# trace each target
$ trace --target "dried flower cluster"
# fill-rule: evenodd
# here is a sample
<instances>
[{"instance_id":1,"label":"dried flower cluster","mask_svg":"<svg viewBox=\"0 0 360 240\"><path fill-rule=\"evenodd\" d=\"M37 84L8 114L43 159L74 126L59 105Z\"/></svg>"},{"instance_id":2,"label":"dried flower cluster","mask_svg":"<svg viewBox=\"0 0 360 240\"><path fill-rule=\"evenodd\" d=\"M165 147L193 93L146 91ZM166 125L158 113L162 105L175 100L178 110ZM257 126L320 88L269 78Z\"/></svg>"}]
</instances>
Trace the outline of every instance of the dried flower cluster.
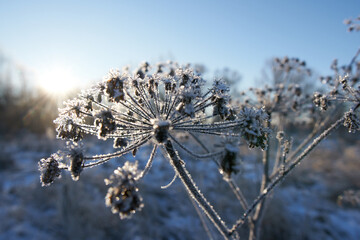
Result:
<instances>
[{"instance_id":1,"label":"dried flower cluster","mask_svg":"<svg viewBox=\"0 0 360 240\"><path fill-rule=\"evenodd\" d=\"M360 191L358 190L345 190L339 197L338 195L337 203L342 206L346 207L347 206L356 208L360 207Z\"/></svg>"},{"instance_id":2,"label":"dried flower cluster","mask_svg":"<svg viewBox=\"0 0 360 240\"><path fill-rule=\"evenodd\" d=\"M139 149L146 144L152 144L152 151L143 169L138 169L138 163L125 162L122 167L118 167L105 182L109 187L105 199L107 206L122 219L130 217L144 206L137 186L150 169L160 147L175 172L174 180L179 177L188 193L200 207L211 222L225 239L238 237L236 230L247 221L250 228L249 239L255 239L261 222L261 214L265 206L264 201L272 189L276 186L325 138L340 125L344 125L351 133L360 130L360 122L358 112L360 105L360 90L359 86L360 64L355 59L360 53L360 49L349 65L339 68L335 60L331 67L335 72L335 76L320 78L330 90L309 94L303 81L304 77L311 75L311 70L306 67L306 63L296 58L276 58L273 63L274 80L271 86L265 85L261 88L253 88L241 95L244 101L235 106L231 100L229 87L222 78L217 80L208 88L200 73L188 66L181 66L173 62L163 63L153 66L148 63L144 63L132 73L128 67L121 70L111 70L104 80L83 92L76 98L66 101L56 120L58 138L71 142L67 151L57 153L39 161L40 179L43 186L48 186L61 176L61 171L69 171L74 182L78 180L84 169L99 165L129 153L135 157ZM184 160L180 158L179 149L195 159L212 159L217 165L224 179L229 185L244 209L243 213L230 229L198 188L186 168ZM258 148L262 150L262 159L263 173L259 194L252 203L248 204L247 200L232 178L239 170L239 147L244 141L249 148ZM286 121L294 122L305 117L318 122L313 131L296 149L292 149L293 141L285 132ZM86 141L88 135L92 135L103 141L111 139L115 152L89 155L79 146ZM345 112L339 119L329 126L327 121L332 120L331 115L326 122L322 115L336 103L347 103ZM206 141L201 140L201 135L211 136L215 141L216 151L211 151ZM202 149L188 147L184 139L196 142ZM273 131L278 133L274 142L271 135ZM272 155L276 155L274 161L269 162ZM273 143L277 150L270 149ZM323 111L317 111L315 105L319 107Z\"/></svg>"},{"instance_id":3,"label":"dried flower cluster","mask_svg":"<svg viewBox=\"0 0 360 240\"><path fill-rule=\"evenodd\" d=\"M351 110L345 113L345 115L344 126L347 127L349 132L351 133L355 133L355 132L360 130L360 120L356 113L353 112L353 110Z\"/></svg>"},{"instance_id":4,"label":"dried flower cluster","mask_svg":"<svg viewBox=\"0 0 360 240\"><path fill-rule=\"evenodd\" d=\"M48 186L52 183L53 183L55 179L60 177L61 171L59 167L58 156L57 154L54 154L48 158L44 158L39 161L39 171L41 172L40 179L43 187L44 186Z\"/></svg>"},{"instance_id":5,"label":"dried flower cluster","mask_svg":"<svg viewBox=\"0 0 360 240\"><path fill-rule=\"evenodd\" d=\"M350 110L344 113L344 126L347 127L349 132L354 132L359 129L359 114L357 110L360 106L360 61L357 61L357 58L360 54L360 49L359 49L349 64L339 67L337 59L334 60L331 65L331 68L334 72L334 76L320 77L320 79L327 88L327 93L323 93L315 92L313 100L316 106L320 107L320 109L324 111L333 105L335 107L344 106Z\"/></svg>"},{"instance_id":6,"label":"dried flower cluster","mask_svg":"<svg viewBox=\"0 0 360 240\"><path fill-rule=\"evenodd\" d=\"M137 165L126 162L123 167L119 167L110 178L105 180L110 187L106 196L106 204L111 207L113 213L119 213L121 218L128 217L143 206L142 199L138 193L137 182L145 176L151 166L158 148L162 147L173 162L173 166L189 189L194 185L186 170L182 170L183 161L178 165L178 155L173 147L172 143L195 158L212 158L222 170L223 174L229 176L237 171L238 142L243 137L251 148L255 147L266 148L270 130L262 125L268 116L263 110L254 108L243 108L237 115L237 110L230 105L229 87L221 80L216 80L210 88L206 89L205 82L201 75L188 66L182 67L174 63L159 64L155 68L145 62L131 74L129 69L120 70L111 70L104 80L88 90L82 92L77 98L64 102L64 107L59 110L59 116L55 121L59 138L73 142L69 145L70 150L62 152L61 168L57 168L59 162L52 158L40 162L42 174L41 180L46 186L53 182L56 177L60 176L60 170L69 170L74 181L79 179L81 173L84 169L98 165L131 152L135 156L139 148L149 142L154 146L144 170L138 170ZM219 151L201 154L187 148L181 141L181 136L185 133L196 139L199 134L212 135L219 138L228 137L235 139L235 145L226 144ZM101 140L112 139L115 152L92 156L87 156L85 152L77 146L79 142L86 141L86 135L95 135ZM205 200L197 200L199 204L210 212L214 211ZM216 213L212 213L215 217L211 218L220 230L224 228L219 220ZM195 197L203 196L189 190Z\"/></svg>"},{"instance_id":7,"label":"dried flower cluster","mask_svg":"<svg viewBox=\"0 0 360 240\"><path fill-rule=\"evenodd\" d=\"M220 171L224 177L226 179L230 179L232 174L236 174L239 170L238 158L239 152L239 148L237 142L238 141L231 141L231 140L224 143L224 152L220 162Z\"/></svg>"},{"instance_id":8,"label":"dried flower cluster","mask_svg":"<svg viewBox=\"0 0 360 240\"><path fill-rule=\"evenodd\" d=\"M280 122L285 122L288 124L293 124L304 123L305 116L308 123L318 118L318 112L314 106L312 96L305 80L311 78L311 69L306 67L306 63L296 58L282 57L284 58L275 58L271 63L271 78L267 77L268 81L258 88L251 88L247 91L242 92L240 105L248 107L262 108L269 115L269 119L276 120L271 122L274 127L276 125L281 126Z\"/></svg>"},{"instance_id":9,"label":"dried flower cluster","mask_svg":"<svg viewBox=\"0 0 360 240\"><path fill-rule=\"evenodd\" d=\"M349 32L356 31L360 31L360 16L356 17L358 18L351 19L351 18L344 20L344 24L347 25L348 29Z\"/></svg>"},{"instance_id":10,"label":"dried flower cluster","mask_svg":"<svg viewBox=\"0 0 360 240\"><path fill-rule=\"evenodd\" d=\"M133 163L125 162L124 166L116 169L113 174L109 178L105 180L106 185L111 185L105 198L106 206L111 207L112 213L118 213L121 219L128 218L137 211L141 210L144 205L136 184L136 178L139 173L137 169L138 165L137 162Z\"/></svg>"},{"instance_id":11,"label":"dried flower cluster","mask_svg":"<svg viewBox=\"0 0 360 240\"><path fill-rule=\"evenodd\" d=\"M244 138L247 142L250 148L259 147L266 150L267 146L268 134L270 133L270 129L263 126L263 122L267 120L268 116L262 109L258 110L257 109L244 107L238 114L239 124L239 130Z\"/></svg>"}]
</instances>

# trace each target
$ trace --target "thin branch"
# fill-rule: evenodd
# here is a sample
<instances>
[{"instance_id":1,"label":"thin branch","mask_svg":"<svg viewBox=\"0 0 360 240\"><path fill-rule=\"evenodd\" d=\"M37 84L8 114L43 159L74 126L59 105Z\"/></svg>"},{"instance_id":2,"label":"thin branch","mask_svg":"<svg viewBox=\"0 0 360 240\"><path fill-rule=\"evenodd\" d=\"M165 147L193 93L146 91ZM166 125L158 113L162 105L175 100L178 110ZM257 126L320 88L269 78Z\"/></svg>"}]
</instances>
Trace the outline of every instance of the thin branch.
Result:
<instances>
[{"instance_id":1,"label":"thin branch","mask_svg":"<svg viewBox=\"0 0 360 240\"><path fill-rule=\"evenodd\" d=\"M206 222L206 220L203 215L203 213L204 212L200 211L199 207L196 203L194 199L188 194L187 195L189 198L196 211L196 212L200 219L202 225L207 235L209 240L213 240L212 234Z\"/></svg>"},{"instance_id":2,"label":"thin branch","mask_svg":"<svg viewBox=\"0 0 360 240\"><path fill-rule=\"evenodd\" d=\"M320 135L320 136L313 140L312 144L305 149L295 160L283 173L282 175L276 177L264 190L254 201L245 212L242 217L238 220L237 221L230 230L230 234L233 234L238 227L242 225L249 215L262 200L269 194L271 190L275 187L294 169L312 150L323 140L334 130L340 125L344 122L344 117L342 117L333 124Z\"/></svg>"},{"instance_id":3,"label":"thin branch","mask_svg":"<svg viewBox=\"0 0 360 240\"><path fill-rule=\"evenodd\" d=\"M150 135L148 135L138 142L122 150L118 151L114 153L108 154L98 155L90 157L84 157L84 160L92 160L101 159L101 160L87 164L84 165L84 168L96 166L106 162L113 158L122 156L123 155L141 146L147 142L152 136Z\"/></svg>"},{"instance_id":4,"label":"thin branch","mask_svg":"<svg viewBox=\"0 0 360 240\"><path fill-rule=\"evenodd\" d=\"M193 197L214 225L222 235L224 239L228 239L229 232L224 222L223 222L218 214L210 204L199 190L192 179L190 175L184 166L173 146L170 140L165 143L164 147L168 155L171 164L174 168L178 176L181 180L185 187L191 197Z\"/></svg>"},{"instance_id":5,"label":"thin branch","mask_svg":"<svg viewBox=\"0 0 360 240\"><path fill-rule=\"evenodd\" d=\"M158 146L157 144L154 144L154 146L146 165L144 169L140 174L140 175L135 178L136 181L137 179L137 181L143 178L147 173L151 167L153 162L154 158L155 157Z\"/></svg>"},{"instance_id":6,"label":"thin branch","mask_svg":"<svg viewBox=\"0 0 360 240\"><path fill-rule=\"evenodd\" d=\"M189 149L187 148L173 137L173 136L169 134L170 138L181 148L190 155L196 158L210 158L214 157L223 153L223 151L214 152L206 154L198 154L194 153Z\"/></svg>"}]
</instances>

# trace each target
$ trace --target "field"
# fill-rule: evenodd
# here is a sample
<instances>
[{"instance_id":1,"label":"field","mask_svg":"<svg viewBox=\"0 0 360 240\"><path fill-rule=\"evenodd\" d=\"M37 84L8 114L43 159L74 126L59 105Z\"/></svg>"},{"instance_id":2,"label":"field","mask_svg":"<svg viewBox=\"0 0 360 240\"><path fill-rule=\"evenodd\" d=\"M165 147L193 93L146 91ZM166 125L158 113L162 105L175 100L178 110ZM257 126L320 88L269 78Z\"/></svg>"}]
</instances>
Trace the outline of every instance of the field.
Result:
<instances>
[{"instance_id":1,"label":"field","mask_svg":"<svg viewBox=\"0 0 360 240\"><path fill-rule=\"evenodd\" d=\"M167 189L160 189L173 178L173 171L168 162L159 153L154 161L154 165L139 186L145 205L143 209L128 220L120 220L118 216L111 214L110 209L105 207L104 200L106 189L103 179L107 177L117 165L122 165L125 159L134 160L131 154L99 167L86 170L78 182L73 182L68 174L55 182L52 186L45 188L41 187L37 165L38 160L57 150L61 145L58 140L29 134L25 134L18 138L0 142L2 146L0 184L1 195L0 204L0 217L2 223L0 227L0 239L156 239L206 239L207 235L196 212L179 179ZM351 239L355 240L360 238L360 212L359 205L344 202L339 206L338 196L348 189L360 189L360 164L358 157L360 153L360 140L351 135L345 140L336 140L338 134L348 134L341 131L326 141L303 162L274 192L268 204L263 223L263 239ZM181 153L184 157L187 166L202 191L214 205L223 218L230 222L235 221L242 209L234 199L233 194L224 182L216 167L212 162L197 160L188 160L186 154ZM257 193L246 187L259 184L261 174L257 175L255 170L259 162L255 154L247 155L248 149L245 147L241 150L247 157L242 160L241 171L236 176L236 180L242 188L249 201ZM141 166L145 165L146 157L152 149L144 147L136 158ZM94 144L88 147L95 152L111 147L111 143ZM210 228L214 235L219 237L216 229Z\"/></svg>"}]
</instances>

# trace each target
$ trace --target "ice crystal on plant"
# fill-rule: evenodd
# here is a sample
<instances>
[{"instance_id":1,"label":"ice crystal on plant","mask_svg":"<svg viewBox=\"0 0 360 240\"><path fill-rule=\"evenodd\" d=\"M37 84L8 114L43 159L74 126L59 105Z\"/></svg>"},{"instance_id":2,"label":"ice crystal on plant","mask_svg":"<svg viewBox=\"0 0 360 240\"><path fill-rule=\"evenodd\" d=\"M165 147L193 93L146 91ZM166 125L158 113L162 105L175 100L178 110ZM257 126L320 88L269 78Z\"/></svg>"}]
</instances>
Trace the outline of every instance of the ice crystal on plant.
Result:
<instances>
[{"instance_id":1,"label":"ice crystal on plant","mask_svg":"<svg viewBox=\"0 0 360 240\"><path fill-rule=\"evenodd\" d=\"M229 115L228 103L230 98L229 93L229 87L221 80L215 80L213 86L213 97L212 101L213 100L215 104L214 106L213 113L215 115L219 115L223 119L227 116Z\"/></svg>"},{"instance_id":2,"label":"ice crystal on plant","mask_svg":"<svg viewBox=\"0 0 360 240\"><path fill-rule=\"evenodd\" d=\"M314 101L315 106L320 107L320 108L322 111L326 111L328 108L330 103L326 95L324 95L318 92L315 92L314 94L314 98L313 103Z\"/></svg>"},{"instance_id":3,"label":"ice crystal on plant","mask_svg":"<svg viewBox=\"0 0 360 240\"><path fill-rule=\"evenodd\" d=\"M106 205L111 208L113 214L118 213L121 219L128 218L137 211L141 210L144 205L142 199L142 198L138 192L138 189L136 185L136 178L139 173L137 169L138 165L137 162L133 163L125 162L124 166L117 168L114 172L109 178L105 180L106 185L111 185L105 198Z\"/></svg>"},{"instance_id":4,"label":"ice crystal on plant","mask_svg":"<svg viewBox=\"0 0 360 240\"><path fill-rule=\"evenodd\" d=\"M234 174L238 173L239 169L239 164L238 160L239 148L237 139L229 138L227 138L223 144L224 151L223 152L220 162L220 172L223 176L226 179L230 179L232 174Z\"/></svg>"},{"instance_id":5,"label":"ice crystal on plant","mask_svg":"<svg viewBox=\"0 0 360 240\"><path fill-rule=\"evenodd\" d=\"M48 186L53 183L55 179L60 177L61 175L61 170L59 167L58 156L57 154L53 154L48 158L44 158L40 160L38 164L39 166L39 171L41 172L40 179L42 186Z\"/></svg>"},{"instance_id":6,"label":"ice crystal on plant","mask_svg":"<svg viewBox=\"0 0 360 240\"><path fill-rule=\"evenodd\" d=\"M72 179L75 181L79 180L79 177L82 170L83 169L84 159L82 151L79 149L73 148L72 150L71 148L69 155L70 162L69 171L70 169Z\"/></svg>"},{"instance_id":7,"label":"ice crystal on plant","mask_svg":"<svg viewBox=\"0 0 360 240\"><path fill-rule=\"evenodd\" d=\"M267 144L268 134L270 133L270 129L263 126L263 123L268 117L264 110L245 107L238 113L239 126L239 130L242 136L247 142L250 148L256 147L260 147L263 149L267 149Z\"/></svg>"},{"instance_id":8,"label":"ice crystal on plant","mask_svg":"<svg viewBox=\"0 0 360 240\"><path fill-rule=\"evenodd\" d=\"M97 128L98 126L99 131L98 132L98 137L106 139L108 137L105 137L109 134L114 132L116 128L116 124L113 117L112 112L109 110L103 110L99 112L99 113L95 115L95 119L94 123Z\"/></svg>"},{"instance_id":9,"label":"ice crystal on plant","mask_svg":"<svg viewBox=\"0 0 360 240\"><path fill-rule=\"evenodd\" d=\"M267 141L268 137L266 136L270 133L270 129L263 126L263 123L268 117L264 110L245 107L238 114L240 128L239 129L242 136L248 144L250 148L256 147L260 147L263 149L267 149Z\"/></svg>"},{"instance_id":10,"label":"ice crystal on plant","mask_svg":"<svg viewBox=\"0 0 360 240\"><path fill-rule=\"evenodd\" d=\"M360 120L358 116L352 111L350 111L346 113L345 114L344 126L347 127L349 132L354 133L359 130L360 130Z\"/></svg>"}]
</instances>

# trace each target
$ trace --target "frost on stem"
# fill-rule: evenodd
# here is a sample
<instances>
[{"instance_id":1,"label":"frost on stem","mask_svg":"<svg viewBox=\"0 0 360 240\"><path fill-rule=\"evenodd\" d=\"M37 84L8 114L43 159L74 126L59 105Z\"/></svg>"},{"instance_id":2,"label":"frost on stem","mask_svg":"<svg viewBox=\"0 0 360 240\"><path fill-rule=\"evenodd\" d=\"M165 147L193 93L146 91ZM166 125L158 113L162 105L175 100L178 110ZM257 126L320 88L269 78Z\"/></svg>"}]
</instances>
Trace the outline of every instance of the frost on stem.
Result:
<instances>
[{"instance_id":1,"label":"frost on stem","mask_svg":"<svg viewBox=\"0 0 360 240\"><path fill-rule=\"evenodd\" d=\"M244 107L238 115L239 125L239 129L242 136L247 142L250 148L261 147L263 150L267 148L267 142L268 136L267 136L270 132L269 128L263 126L263 123L268 117L264 110L246 107Z\"/></svg>"},{"instance_id":2,"label":"frost on stem","mask_svg":"<svg viewBox=\"0 0 360 240\"><path fill-rule=\"evenodd\" d=\"M58 157L55 153L48 158L44 158L40 160L38 164L39 166L39 171L41 172L40 179L42 186L48 186L53 183L55 179L60 177L61 175L61 171L59 167Z\"/></svg>"},{"instance_id":3,"label":"frost on stem","mask_svg":"<svg viewBox=\"0 0 360 240\"><path fill-rule=\"evenodd\" d=\"M142 199L142 198L138 192L138 189L136 185L136 179L138 172L137 168L138 166L137 162L133 163L125 162L124 166L117 168L114 172L109 178L105 180L106 185L112 185L108 190L105 200L107 206L111 207L112 213L116 214L118 213L121 219L130 218L136 211L140 211L144 205Z\"/></svg>"}]
</instances>

